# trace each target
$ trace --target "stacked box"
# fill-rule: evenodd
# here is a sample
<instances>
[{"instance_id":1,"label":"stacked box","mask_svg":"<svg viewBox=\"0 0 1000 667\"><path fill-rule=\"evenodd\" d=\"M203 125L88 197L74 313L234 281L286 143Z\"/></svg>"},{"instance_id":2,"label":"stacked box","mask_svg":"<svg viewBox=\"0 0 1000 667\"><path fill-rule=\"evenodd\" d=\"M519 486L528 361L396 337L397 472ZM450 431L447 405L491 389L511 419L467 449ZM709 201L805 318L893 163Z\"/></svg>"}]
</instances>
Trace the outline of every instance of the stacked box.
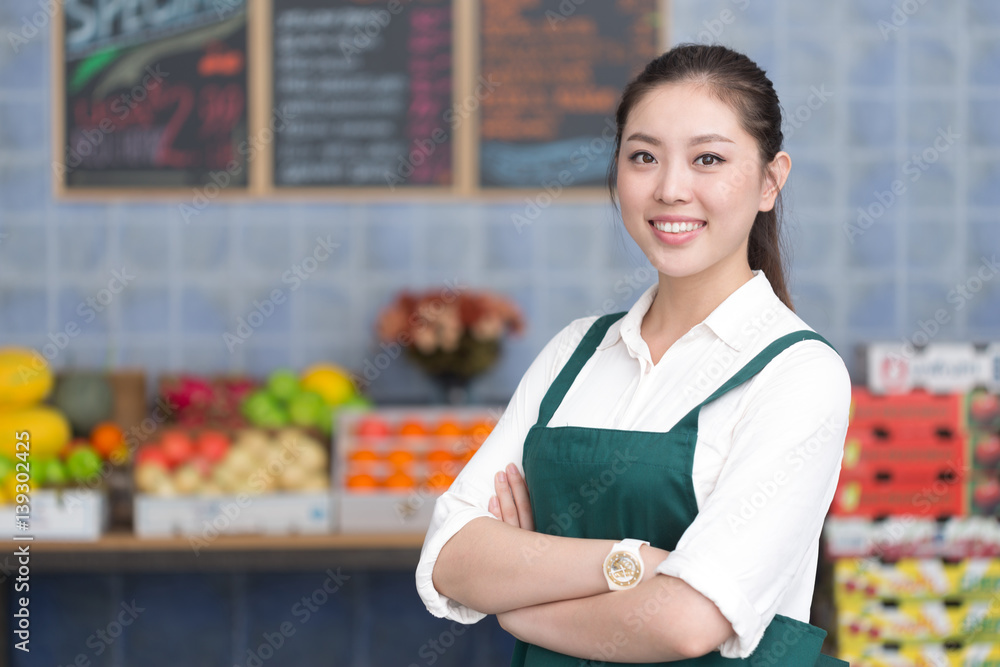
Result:
<instances>
[{"instance_id":1,"label":"stacked box","mask_svg":"<svg viewBox=\"0 0 1000 667\"><path fill-rule=\"evenodd\" d=\"M339 498L341 532L424 532L428 528L435 501L448 487L490 434L501 412L501 408L465 407L461 408L384 408L366 412L345 412L340 415L335 442L333 487Z\"/></svg>"},{"instance_id":2,"label":"stacked box","mask_svg":"<svg viewBox=\"0 0 1000 667\"><path fill-rule=\"evenodd\" d=\"M969 432L967 457L971 468L967 490L967 502L970 513L985 516L1000 516L1000 396L983 390L977 390L970 393L967 401Z\"/></svg>"},{"instance_id":3,"label":"stacked box","mask_svg":"<svg viewBox=\"0 0 1000 667\"><path fill-rule=\"evenodd\" d=\"M852 397L851 421L846 441L840 482L830 511L836 516L854 516L871 518L893 515L907 515L932 517L959 516L966 513L966 495L964 485L966 473L966 431L962 395L935 395L920 391L897 395L877 395L855 386Z\"/></svg>"},{"instance_id":4,"label":"stacked box","mask_svg":"<svg viewBox=\"0 0 1000 667\"><path fill-rule=\"evenodd\" d=\"M997 667L1000 663L1000 645L991 642L971 643L926 643L902 646L869 645L862 648L851 648L841 652L840 657L854 667Z\"/></svg>"},{"instance_id":5,"label":"stacked box","mask_svg":"<svg viewBox=\"0 0 1000 667\"><path fill-rule=\"evenodd\" d=\"M834 570L834 596L837 608L839 656L855 665L924 665L919 661L930 655L945 656L944 661L929 664L983 664L976 662L961 662L983 652L963 654L959 648L1000 645L1000 559L969 559L953 562L936 559L905 559L890 564L873 558L845 558L837 561Z\"/></svg>"}]
</instances>

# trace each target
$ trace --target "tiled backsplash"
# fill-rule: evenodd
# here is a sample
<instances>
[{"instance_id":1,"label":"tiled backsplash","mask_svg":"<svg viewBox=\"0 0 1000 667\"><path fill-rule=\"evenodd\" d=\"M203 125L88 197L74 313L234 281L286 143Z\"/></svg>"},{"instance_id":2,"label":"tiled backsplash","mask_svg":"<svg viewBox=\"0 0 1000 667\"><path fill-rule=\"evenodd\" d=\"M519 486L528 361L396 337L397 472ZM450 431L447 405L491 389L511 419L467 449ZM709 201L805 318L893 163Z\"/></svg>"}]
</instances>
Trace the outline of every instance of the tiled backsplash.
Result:
<instances>
[{"instance_id":1,"label":"tiled backsplash","mask_svg":"<svg viewBox=\"0 0 1000 667\"><path fill-rule=\"evenodd\" d=\"M82 331L53 359L56 366L141 364L151 372L184 369L266 372L275 367L328 359L358 371L375 352L372 330L377 311L401 287L436 287L447 282L497 289L514 297L530 318L525 338L511 342L502 364L479 384L480 397L503 400L543 344L573 317L598 312L610 297L615 309L627 309L639 291L619 288L652 277L607 202L573 202L564 194L526 226L512 221L528 207L525 200L385 203L215 202L186 222L176 204L62 203L51 197L48 32L43 31L16 52L6 43L0 51L0 333L2 341L39 347L76 322ZM1000 9L992 0L804 2L785 0L674 0L670 27L673 41L718 41L745 51L767 69L782 97L793 170L786 194L786 230L792 246L792 289L799 313L852 360L851 348L870 339L907 339L940 307L953 315L940 340L995 340L1000 322L1000 280L988 280L960 309L947 299L950 290L968 280L997 248L1000 203ZM401 362L385 371L371 389L386 399L418 399L429 386ZM243 343L227 346L222 338L277 288L290 297ZM285 274L309 256L320 238L337 247L305 281ZM34 0L19 0L0 7L4 35L37 10ZM109 291L118 270L129 280L117 294Z\"/></svg>"}]
</instances>

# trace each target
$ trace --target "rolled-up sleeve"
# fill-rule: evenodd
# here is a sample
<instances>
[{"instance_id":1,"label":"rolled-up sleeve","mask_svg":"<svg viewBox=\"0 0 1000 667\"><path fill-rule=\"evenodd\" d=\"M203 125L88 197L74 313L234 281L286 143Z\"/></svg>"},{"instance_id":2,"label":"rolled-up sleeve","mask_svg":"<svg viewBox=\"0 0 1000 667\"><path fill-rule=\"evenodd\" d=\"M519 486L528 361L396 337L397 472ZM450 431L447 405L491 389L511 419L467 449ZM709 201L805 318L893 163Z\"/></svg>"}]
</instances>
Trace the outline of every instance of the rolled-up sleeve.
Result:
<instances>
[{"instance_id":1,"label":"rolled-up sleeve","mask_svg":"<svg viewBox=\"0 0 1000 667\"><path fill-rule=\"evenodd\" d=\"M537 419L540 403L549 385L564 365L594 318L585 318L569 324L545 346L526 371L507 407L491 434L459 474L451 486L436 502L415 574L417 591L430 613L437 617L444 617L466 624L478 622L487 615L440 594L433 585L433 570L443 546L468 523L479 517L493 517L487 509L489 500L494 494L493 476L513 461L522 470L523 444L528 431Z\"/></svg>"},{"instance_id":2,"label":"rolled-up sleeve","mask_svg":"<svg viewBox=\"0 0 1000 667\"><path fill-rule=\"evenodd\" d=\"M802 342L780 354L754 378L740 403L741 411L733 431L733 445L715 486L675 549L658 567L657 572L679 578L711 600L731 623L735 634L719 647L723 658L747 658L755 649L797 574L809 567L839 478L851 398L850 379L841 357L821 342Z\"/></svg>"}]
</instances>

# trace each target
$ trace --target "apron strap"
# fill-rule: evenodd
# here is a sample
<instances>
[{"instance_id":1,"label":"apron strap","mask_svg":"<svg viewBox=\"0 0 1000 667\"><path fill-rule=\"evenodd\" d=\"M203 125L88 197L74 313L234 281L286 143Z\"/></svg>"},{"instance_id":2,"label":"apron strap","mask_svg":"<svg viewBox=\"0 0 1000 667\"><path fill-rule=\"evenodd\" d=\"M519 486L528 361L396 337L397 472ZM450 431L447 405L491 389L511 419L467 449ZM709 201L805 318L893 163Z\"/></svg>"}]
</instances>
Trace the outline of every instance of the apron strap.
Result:
<instances>
[{"instance_id":1,"label":"apron strap","mask_svg":"<svg viewBox=\"0 0 1000 667\"><path fill-rule=\"evenodd\" d=\"M547 391L540 405L536 427L545 428L582 368L592 355L612 325L624 316L626 312L620 312L599 317L591 326L569 359Z\"/></svg>"},{"instance_id":2,"label":"apron strap","mask_svg":"<svg viewBox=\"0 0 1000 667\"><path fill-rule=\"evenodd\" d=\"M836 351L828 341L817 333L804 330L782 336L767 346L712 394L683 417L674 428L697 428L700 409L732 389L742 384L756 375L774 358L794 344L808 340L817 340L826 344Z\"/></svg>"}]
</instances>

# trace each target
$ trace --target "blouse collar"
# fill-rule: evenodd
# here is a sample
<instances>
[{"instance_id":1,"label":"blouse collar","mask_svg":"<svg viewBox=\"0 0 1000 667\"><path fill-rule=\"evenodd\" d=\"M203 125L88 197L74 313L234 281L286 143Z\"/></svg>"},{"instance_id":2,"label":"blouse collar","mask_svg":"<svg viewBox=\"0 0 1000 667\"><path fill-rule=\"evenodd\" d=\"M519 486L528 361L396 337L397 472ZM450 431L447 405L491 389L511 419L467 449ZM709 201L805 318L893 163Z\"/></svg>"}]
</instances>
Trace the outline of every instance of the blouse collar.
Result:
<instances>
[{"instance_id":1,"label":"blouse collar","mask_svg":"<svg viewBox=\"0 0 1000 667\"><path fill-rule=\"evenodd\" d=\"M695 335L703 331L709 331L737 352L741 351L749 343L754 341L769 324L775 321L785 307L778 298L762 270L753 270L754 277L736 290L728 297L700 323L691 329L685 336ZM639 298L624 316L611 326L597 349L602 350L622 341L626 344L632 356L638 356L641 350L648 349L640 334L641 323L657 292L658 286L655 282Z\"/></svg>"}]
</instances>

